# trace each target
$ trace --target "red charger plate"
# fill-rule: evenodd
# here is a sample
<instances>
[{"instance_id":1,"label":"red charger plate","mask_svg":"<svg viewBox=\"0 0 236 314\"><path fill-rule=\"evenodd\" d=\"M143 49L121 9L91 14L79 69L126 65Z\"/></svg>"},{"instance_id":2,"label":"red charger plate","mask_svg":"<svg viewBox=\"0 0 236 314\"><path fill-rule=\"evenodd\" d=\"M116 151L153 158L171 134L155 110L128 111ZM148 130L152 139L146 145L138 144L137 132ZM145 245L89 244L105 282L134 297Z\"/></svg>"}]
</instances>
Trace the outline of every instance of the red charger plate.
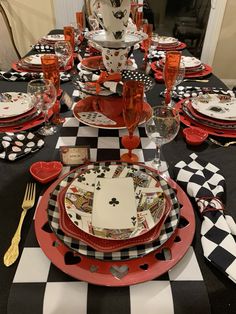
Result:
<instances>
[{"instance_id":1,"label":"red charger plate","mask_svg":"<svg viewBox=\"0 0 236 314\"><path fill-rule=\"evenodd\" d=\"M195 219L192 206L187 196L181 188L172 180L168 180L168 184L176 190L178 200L183 206L181 209L181 216L186 222L183 226L177 227L176 231L163 246L151 253L140 258L123 261L113 261L99 260L76 254L62 243L54 233L48 231L43 228L48 221L47 211L48 201L51 193L62 179L69 174L66 174L51 185L42 197L37 208L35 216L35 230L37 239L40 246L46 255L51 261L57 267L67 274L77 279L86 281L93 284L109 286L127 286L151 280L163 274L176 265L185 254L191 244L195 230ZM170 258L164 259L158 256L163 255L165 250L169 250Z\"/></svg>"},{"instance_id":2,"label":"red charger plate","mask_svg":"<svg viewBox=\"0 0 236 314\"><path fill-rule=\"evenodd\" d=\"M162 46L158 46L157 45L156 50L163 51L167 51L182 50L186 48L187 47L186 43L181 42L180 41L178 45L173 47L169 46L164 47ZM142 43L141 43L140 47L141 51L144 51L144 47Z\"/></svg>"},{"instance_id":3,"label":"red charger plate","mask_svg":"<svg viewBox=\"0 0 236 314\"><path fill-rule=\"evenodd\" d=\"M81 100L75 105L73 109L73 113L76 119L83 123L92 127L98 128L111 129L119 129L126 128L122 114L122 104L121 97L107 97L105 98L97 96L91 96L85 98ZM82 119L79 112L94 112L92 111L100 112L107 116L110 119L116 122L116 124L112 125L96 124L87 122ZM148 103L144 102L143 109L139 124L143 123L151 117L152 113L152 107ZM104 109L100 110L99 108L94 107L100 102Z\"/></svg>"}]
</instances>

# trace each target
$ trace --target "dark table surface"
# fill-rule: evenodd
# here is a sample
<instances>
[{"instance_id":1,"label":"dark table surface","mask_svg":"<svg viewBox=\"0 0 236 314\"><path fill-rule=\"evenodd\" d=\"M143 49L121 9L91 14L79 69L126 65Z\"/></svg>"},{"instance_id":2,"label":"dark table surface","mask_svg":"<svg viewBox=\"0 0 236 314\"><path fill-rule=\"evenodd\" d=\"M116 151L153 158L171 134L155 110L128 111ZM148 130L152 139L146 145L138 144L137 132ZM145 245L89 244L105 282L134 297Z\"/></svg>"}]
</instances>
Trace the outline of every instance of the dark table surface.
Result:
<instances>
[{"instance_id":1,"label":"dark table surface","mask_svg":"<svg viewBox=\"0 0 236 314\"><path fill-rule=\"evenodd\" d=\"M6 313L6 305L11 285L17 266L19 259L15 264L8 268L3 265L3 256L9 245L18 223L21 211L22 195L24 195L25 186L32 178L29 172L29 167L33 162L41 160L59 160L59 155L58 151L54 149L59 133L45 138L45 147L36 153L15 162L9 162L0 160L0 171L1 175L0 186L0 209L1 213L0 226L0 237L1 241L0 252L0 313ZM225 148L219 147L213 144L208 140L200 146L192 147L187 145L180 132L174 141L166 145L163 150L164 155L170 166L170 170L173 165L180 160L186 158L191 152L195 152L203 158L212 162L221 169L226 179L227 189L226 208L229 213L236 218L236 175L236 147L232 146ZM217 314L236 313L236 288L234 283L221 273L204 258L200 242L200 217L196 213L196 218L197 230L193 241L193 245L202 273L209 297L212 313ZM9 91L21 91L26 92L27 82L16 82L0 81L0 92ZM164 84L155 84L154 88L147 93L147 100L151 106L159 104L162 99L159 93L164 90ZM223 83L213 74L209 78L209 83L201 83L187 82L180 85L184 86L191 85L195 86L225 87ZM22 239L20 245L20 249L22 249L34 212L33 210L27 214L22 231ZM71 82L61 84L62 89L71 95L74 88ZM50 185L45 185L37 184L37 197ZM135 57L139 65L143 55L140 51L135 51ZM71 111L64 114L71 116Z\"/></svg>"}]
</instances>

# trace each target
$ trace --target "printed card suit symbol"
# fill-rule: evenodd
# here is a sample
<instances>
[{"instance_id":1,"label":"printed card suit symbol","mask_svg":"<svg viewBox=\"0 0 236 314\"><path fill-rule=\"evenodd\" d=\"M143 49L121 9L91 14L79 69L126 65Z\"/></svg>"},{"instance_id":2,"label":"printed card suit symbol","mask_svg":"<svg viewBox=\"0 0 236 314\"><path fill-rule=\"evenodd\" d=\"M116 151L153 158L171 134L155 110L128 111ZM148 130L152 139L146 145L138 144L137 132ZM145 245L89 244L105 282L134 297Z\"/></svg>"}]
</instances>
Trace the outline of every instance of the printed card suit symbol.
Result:
<instances>
[{"instance_id":1,"label":"printed card suit symbol","mask_svg":"<svg viewBox=\"0 0 236 314\"><path fill-rule=\"evenodd\" d=\"M9 108L10 107L5 107L2 109L8 110Z\"/></svg>"},{"instance_id":2,"label":"printed card suit symbol","mask_svg":"<svg viewBox=\"0 0 236 314\"><path fill-rule=\"evenodd\" d=\"M105 55L107 56L105 56L106 60L109 60L109 56Z\"/></svg>"},{"instance_id":3,"label":"printed card suit symbol","mask_svg":"<svg viewBox=\"0 0 236 314\"><path fill-rule=\"evenodd\" d=\"M132 218L131 216L132 223L135 227L136 221L136 217L134 215Z\"/></svg>"},{"instance_id":4,"label":"printed card suit symbol","mask_svg":"<svg viewBox=\"0 0 236 314\"><path fill-rule=\"evenodd\" d=\"M116 198L112 198L110 202L108 203L113 206L113 207L119 204L119 202Z\"/></svg>"},{"instance_id":5,"label":"printed card suit symbol","mask_svg":"<svg viewBox=\"0 0 236 314\"><path fill-rule=\"evenodd\" d=\"M116 56L120 55L119 54L119 51L117 51L113 54Z\"/></svg>"},{"instance_id":6,"label":"printed card suit symbol","mask_svg":"<svg viewBox=\"0 0 236 314\"><path fill-rule=\"evenodd\" d=\"M64 260L66 265L72 265L77 264L81 262L81 260L80 256L76 255L78 256L74 255L74 253L70 251L69 251L67 252L66 252L64 256Z\"/></svg>"},{"instance_id":7,"label":"printed card suit symbol","mask_svg":"<svg viewBox=\"0 0 236 314\"><path fill-rule=\"evenodd\" d=\"M53 232L48 222L47 222L42 226L42 230L48 233L52 233Z\"/></svg>"},{"instance_id":8,"label":"printed card suit symbol","mask_svg":"<svg viewBox=\"0 0 236 314\"><path fill-rule=\"evenodd\" d=\"M110 271L112 275L118 279L121 279L128 273L129 269L127 265L117 266L118 265L113 265L110 267Z\"/></svg>"},{"instance_id":9,"label":"printed card suit symbol","mask_svg":"<svg viewBox=\"0 0 236 314\"><path fill-rule=\"evenodd\" d=\"M72 187L71 190L74 194L75 193L79 191L78 190L76 187Z\"/></svg>"},{"instance_id":10,"label":"printed card suit symbol","mask_svg":"<svg viewBox=\"0 0 236 314\"><path fill-rule=\"evenodd\" d=\"M119 67L123 65L119 62L118 65Z\"/></svg>"}]
</instances>

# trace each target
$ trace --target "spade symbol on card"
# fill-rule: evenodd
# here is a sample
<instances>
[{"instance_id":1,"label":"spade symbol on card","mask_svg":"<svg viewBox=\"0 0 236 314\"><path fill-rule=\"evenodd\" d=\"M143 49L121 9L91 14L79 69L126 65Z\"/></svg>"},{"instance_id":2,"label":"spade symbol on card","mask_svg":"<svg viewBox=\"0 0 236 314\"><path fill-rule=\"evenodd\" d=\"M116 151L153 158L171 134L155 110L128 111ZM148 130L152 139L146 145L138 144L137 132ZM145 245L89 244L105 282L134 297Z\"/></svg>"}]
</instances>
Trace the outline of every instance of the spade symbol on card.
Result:
<instances>
[{"instance_id":1,"label":"spade symbol on card","mask_svg":"<svg viewBox=\"0 0 236 314\"><path fill-rule=\"evenodd\" d=\"M96 185L96 190L100 190L101 189L101 185L99 180Z\"/></svg>"},{"instance_id":2,"label":"spade symbol on card","mask_svg":"<svg viewBox=\"0 0 236 314\"><path fill-rule=\"evenodd\" d=\"M134 227L136 223L136 219L138 219L134 216L132 216L131 219L131 220Z\"/></svg>"}]
</instances>

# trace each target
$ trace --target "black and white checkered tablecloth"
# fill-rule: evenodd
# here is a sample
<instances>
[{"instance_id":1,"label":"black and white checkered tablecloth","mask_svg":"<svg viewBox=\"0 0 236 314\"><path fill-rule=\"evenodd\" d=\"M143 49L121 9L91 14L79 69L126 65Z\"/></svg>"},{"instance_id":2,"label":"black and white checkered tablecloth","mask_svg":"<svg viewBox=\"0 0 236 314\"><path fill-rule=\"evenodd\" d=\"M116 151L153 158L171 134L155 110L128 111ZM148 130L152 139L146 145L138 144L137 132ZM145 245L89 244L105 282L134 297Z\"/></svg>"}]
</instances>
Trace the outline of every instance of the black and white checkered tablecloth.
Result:
<instances>
[{"instance_id":1,"label":"black and white checkered tablecloth","mask_svg":"<svg viewBox=\"0 0 236 314\"><path fill-rule=\"evenodd\" d=\"M98 286L79 281L65 274L54 266L44 254L37 242L34 230L34 224L32 223L14 278L8 301L8 313L37 314L41 313L46 314L86 314L109 314L113 313L132 314L146 313L151 314L188 314L210 313L208 298L206 289L193 247L190 246L186 254L176 266L160 277L148 282L126 287L110 287ZM66 118L56 145L56 149L64 145L89 145L91 161L110 160L119 160L121 153L125 151L121 143L121 137L128 132L124 129L112 130L93 128L82 124L74 118ZM141 137L141 144L135 151L138 155L141 162L146 162L154 158L155 146L146 136L144 127L140 126L135 132ZM65 167L64 173L68 172L69 168Z\"/></svg>"}]
</instances>

